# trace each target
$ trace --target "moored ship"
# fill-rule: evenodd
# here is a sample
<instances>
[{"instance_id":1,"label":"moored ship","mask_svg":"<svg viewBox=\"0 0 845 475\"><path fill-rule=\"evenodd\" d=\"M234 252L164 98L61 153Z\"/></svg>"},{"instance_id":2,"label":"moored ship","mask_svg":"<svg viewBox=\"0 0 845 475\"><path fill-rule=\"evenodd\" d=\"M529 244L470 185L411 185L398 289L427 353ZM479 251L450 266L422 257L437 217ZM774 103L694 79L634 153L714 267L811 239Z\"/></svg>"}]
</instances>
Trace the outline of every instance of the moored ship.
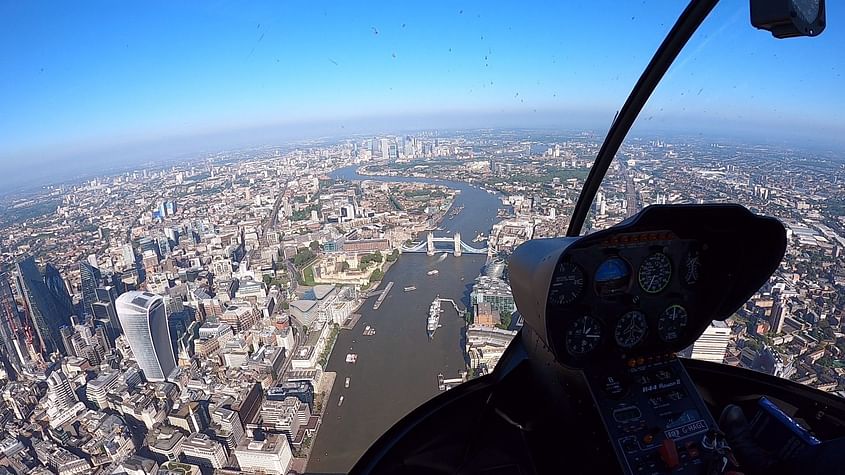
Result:
<instances>
[{"instance_id":1,"label":"moored ship","mask_svg":"<svg viewBox=\"0 0 845 475\"><path fill-rule=\"evenodd\" d=\"M429 311L429 315L427 319L427 333L429 338L432 339L436 330L439 326L439 321L441 310L440 305L440 301L439 297L435 298L430 307Z\"/></svg>"}]
</instances>

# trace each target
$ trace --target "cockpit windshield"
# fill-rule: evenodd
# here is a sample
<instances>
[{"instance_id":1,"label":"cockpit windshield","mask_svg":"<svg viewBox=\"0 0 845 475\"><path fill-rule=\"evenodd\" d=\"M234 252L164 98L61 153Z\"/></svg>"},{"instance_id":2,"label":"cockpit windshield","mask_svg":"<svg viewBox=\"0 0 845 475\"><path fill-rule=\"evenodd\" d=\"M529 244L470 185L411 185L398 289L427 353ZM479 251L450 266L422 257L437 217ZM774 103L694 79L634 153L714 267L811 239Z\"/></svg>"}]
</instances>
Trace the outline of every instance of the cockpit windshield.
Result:
<instances>
[{"instance_id":1,"label":"cockpit windshield","mask_svg":"<svg viewBox=\"0 0 845 475\"><path fill-rule=\"evenodd\" d=\"M346 3L302 2L45 5L37 3L0 3L0 213L0 406L4 424L0 448L14 467L86 470L152 466L330 473L347 471L380 435L421 403L492 371L524 323L513 297L508 259L517 247L530 239L563 236L602 142L626 98L685 6L677 2L527 2ZM580 234L589 235L616 225L651 205L735 203L780 220L787 229L787 252L777 271L744 306L681 353L685 356L760 371L845 396L845 96L840 89L845 68L845 6L827 2L828 28L819 37L779 40L750 26L747 2L722 1L693 36L644 107L601 182ZM672 271L695 283L700 268L695 245L686 242L671 255L684 265L645 251L634 256L582 257L597 264L592 281L576 263L563 263L553 299L562 308L583 294L617 298L634 284L644 298L675 286ZM661 341L673 341L687 310L680 304L661 310ZM615 340L621 345L646 336L641 324L654 316L633 312ZM590 321L580 326L573 352L589 350Z\"/></svg>"},{"instance_id":2,"label":"cockpit windshield","mask_svg":"<svg viewBox=\"0 0 845 475\"><path fill-rule=\"evenodd\" d=\"M831 31L821 37L779 41L747 27L747 7L723 3L718 6L683 51L649 101L615 159L595 199L585 231L589 233L610 226L653 204L739 203L758 213L780 218L787 228L788 248L780 267L765 285L729 320L717 352L690 347L688 356L753 369L834 392L841 390L841 318L843 310L842 252L845 241L842 201L845 172L842 156L843 96L835 89L845 65L839 56L825 53L843 42L842 33Z\"/></svg>"}]
</instances>

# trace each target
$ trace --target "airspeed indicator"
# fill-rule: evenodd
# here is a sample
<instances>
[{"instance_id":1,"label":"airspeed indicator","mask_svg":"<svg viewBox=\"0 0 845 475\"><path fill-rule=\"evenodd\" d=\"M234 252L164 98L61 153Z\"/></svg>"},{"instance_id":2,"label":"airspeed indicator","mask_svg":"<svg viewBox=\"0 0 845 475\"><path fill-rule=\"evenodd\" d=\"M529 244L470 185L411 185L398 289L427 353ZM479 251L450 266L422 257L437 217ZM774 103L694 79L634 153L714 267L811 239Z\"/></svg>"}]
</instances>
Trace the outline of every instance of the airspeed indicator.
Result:
<instances>
[{"instance_id":1,"label":"airspeed indicator","mask_svg":"<svg viewBox=\"0 0 845 475\"><path fill-rule=\"evenodd\" d=\"M638 276L638 280L641 287L646 293L657 293L665 289L671 280L672 272L671 262L668 256L661 252L657 252L647 257L642 263L639 269Z\"/></svg>"}]
</instances>

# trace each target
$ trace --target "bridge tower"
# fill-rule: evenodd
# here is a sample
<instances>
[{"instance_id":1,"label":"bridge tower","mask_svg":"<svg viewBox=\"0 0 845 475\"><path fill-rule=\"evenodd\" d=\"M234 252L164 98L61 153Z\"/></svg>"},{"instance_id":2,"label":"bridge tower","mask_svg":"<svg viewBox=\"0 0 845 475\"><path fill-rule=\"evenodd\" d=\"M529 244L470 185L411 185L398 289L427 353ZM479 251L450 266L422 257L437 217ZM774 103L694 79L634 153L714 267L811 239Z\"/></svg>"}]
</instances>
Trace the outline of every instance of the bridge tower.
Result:
<instances>
[{"instance_id":1,"label":"bridge tower","mask_svg":"<svg viewBox=\"0 0 845 475\"><path fill-rule=\"evenodd\" d=\"M427 238L427 255L432 256L435 254L434 238L433 233L434 232L429 232Z\"/></svg>"},{"instance_id":2,"label":"bridge tower","mask_svg":"<svg viewBox=\"0 0 845 475\"><path fill-rule=\"evenodd\" d=\"M460 257L462 252L461 245L461 236L459 232L454 233L454 256L456 257Z\"/></svg>"}]
</instances>

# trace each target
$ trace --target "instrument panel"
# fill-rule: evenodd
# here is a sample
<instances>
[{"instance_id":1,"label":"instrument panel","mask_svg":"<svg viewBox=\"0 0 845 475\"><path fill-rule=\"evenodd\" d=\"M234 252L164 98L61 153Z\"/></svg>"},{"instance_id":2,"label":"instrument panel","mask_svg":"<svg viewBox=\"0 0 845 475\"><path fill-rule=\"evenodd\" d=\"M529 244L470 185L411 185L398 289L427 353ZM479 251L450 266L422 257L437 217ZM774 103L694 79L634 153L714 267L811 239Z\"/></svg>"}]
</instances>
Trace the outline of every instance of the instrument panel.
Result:
<instances>
[{"instance_id":1,"label":"instrument panel","mask_svg":"<svg viewBox=\"0 0 845 475\"><path fill-rule=\"evenodd\" d=\"M610 373L598 372L588 375L589 389L623 471L627 474L696 474L707 473L707 463L716 455L708 448L713 446L707 443L707 434L717 426L706 405L699 395L680 361L672 355L664 355L649 363L627 368L623 371Z\"/></svg>"},{"instance_id":2,"label":"instrument panel","mask_svg":"<svg viewBox=\"0 0 845 475\"><path fill-rule=\"evenodd\" d=\"M648 208L614 227L584 236L529 241L516 250L511 259L511 282L517 304L528 324L541 329L540 333L560 363L573 368L584 368L603 361L622 360L679 351L691 345L714 319L722 320L729 316L750 297L777 267L785 248L785 230L778 220L756 215L737 205L657 205Z\"/></svg>"},{"instance_id":3,"label":"instrument panel","mask_svg":"<svg viewBox=\"0 0 845 475\"><path fill-rule=\"evenodd\" d=\"M707 473L710 445L706 437L717 426L675 352L692 345L713 320L725 320L753 295L777 267L786 249L785 229L778 220L754 214L739 205L716 204L710 205L653 205L616 226L586 236L531 240L516 249L510 259L511 283L516 303L527 325L560 364L583 375L624 473Z\"/></svg>"},{"instance_id":4,"label":"instrument panel","mask_svg":"<svg viewBox=\"0 0 845 475\"><path fill-rule=\"evenodd\" d=\"M548 293L546 314L549 319L564 320L561 334L566 355L571 360L588 359L591 354L614 352L621 356L665 350L665 345L677 342L688 333L690 319L695 317L698 297L696 290L702 272L700 256L706 245L694 239L681 239L670 230L616 234L587 247L570 249L561 256L553 272Z\"/></svg>"}]
</instances>

